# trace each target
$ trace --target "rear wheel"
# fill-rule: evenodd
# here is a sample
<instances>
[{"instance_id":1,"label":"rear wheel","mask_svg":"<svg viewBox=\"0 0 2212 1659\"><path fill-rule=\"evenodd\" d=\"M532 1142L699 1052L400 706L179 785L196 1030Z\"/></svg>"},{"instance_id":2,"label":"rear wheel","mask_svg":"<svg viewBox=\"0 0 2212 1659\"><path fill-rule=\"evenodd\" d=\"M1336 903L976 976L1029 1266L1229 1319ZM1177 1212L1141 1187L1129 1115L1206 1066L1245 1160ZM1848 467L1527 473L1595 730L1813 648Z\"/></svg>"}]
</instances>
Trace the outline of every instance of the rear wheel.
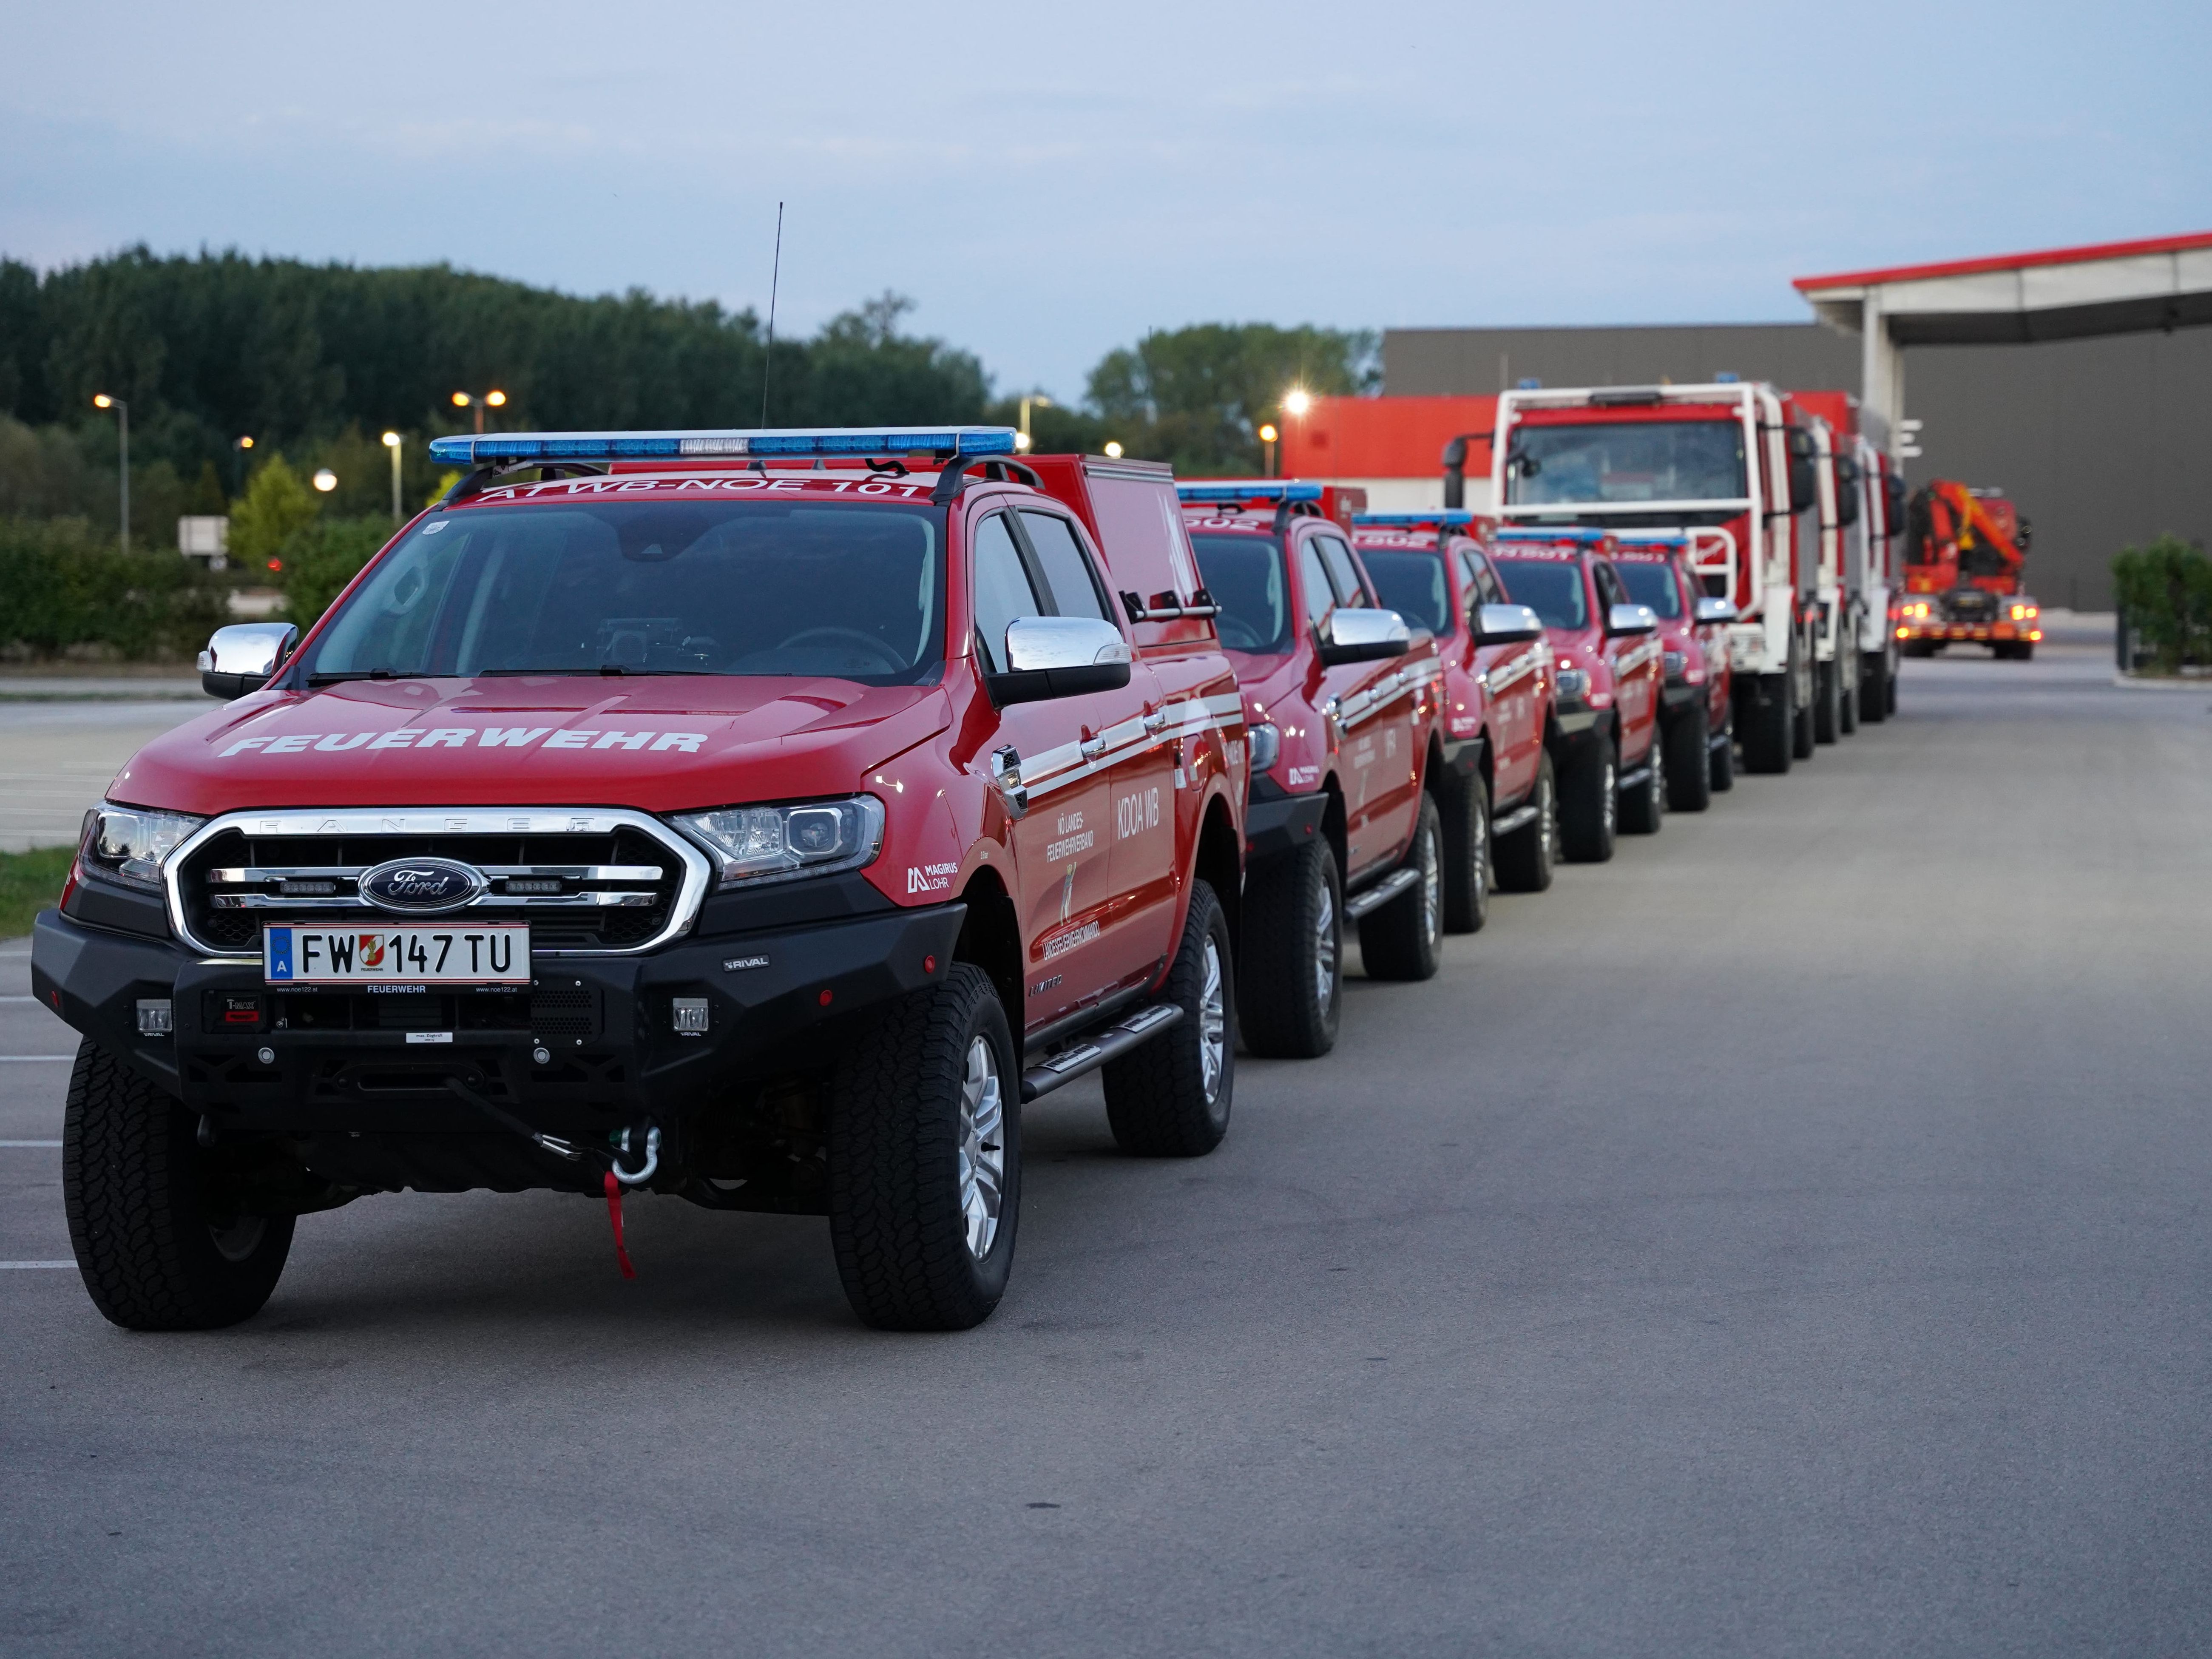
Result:
<instances>
[{"instance_id":1,"label":"rear wheel","mask_svg":"<svg viewBox=\"0 0 2212 1659\"><path fill-rule=\"evenodd\" d=\"M1499 889L1524 893L1548 889L1559 856L1559 800L1555 769L1549 752L1540 756L1537 777L1528 804L1535 808L1534 817L1521 828L1496 839L1493 863Z\"/></svg>"},{"instance_id":2,"label":"rear wheel","mask_svg":"<svg viewBox=\"0 0 2212 1659\"><path fill-rule=\"evenodd\" d=\"M1242 903L1243 939L1237 994L1239 1025L1246 1048L1256 1056L1314 1058L1330 1052L1338 1032L1342 977L1341 883L1334 854L1327 844L1317 838L1255 866L1248 878Z\"/></svg>"},{"instance_id":3,"label":"rear wheel","mask_svg":"<svg viewBox=\"0 0 2212 1659\"><path fill-rule=\"evenodd\" d=\"M1617 768L1614 748L1609 734L1595 734L1571 757L1560 781L1560 824L1562 849L1570 862L1604 862L1613 855L1618 823Z\"/></svg>"},{"instance_id":4,"label":"rear wheel","mask_svg":"<svg viewBox=\"0 0 2212 1659\"><path fill-rule=\"evenodd\" d=\"M1668 793L1667 805L1670 811L1693 812L1706 811L1710 805L1712 783L1711 749L1707 714L1702 703L1684 710L1667 730L1665 740Z\"/></svg>"},{"instance_id":5,"label":"rear wheel","mask_svg":"<svg viewBox=\"0 0 2212 1659\"><path fill-rule=\"evenodd\" d=\"M238 1323L261 1310L282 1274L295 1231L295 1217L247 1215L225 1196L221 1158L198 1144L198 1117L109 1052L88 1041L81 1043L68 1088L63 1143L63 1187L69 1231L83 1283L99 1310L113 1323L135 1331L213 1329Z\"/></svg>"},{"instance_id":6,"label":"rear wheel","mask_svg":"<svg viewBox=\"0 0 2212 1659\"><path fill-rule=\"evenodd\" d=\"M1840 719L1840 688L1838 665L1832 660L1814 664L1814 696L1813 711L1813 737L1816 743L1833 744L1838 738Z\"/></svg>"},{"instance_id":7,"label":"rear wheel","mask_svg":"<svg viewBox=\"0 0 2212 1659\"><path fill-rule=\"evenodd\" d=\"M1795 750L1793 738L1797 722L1791 694L1793 677L1787 672L1759 676L1753 684L1743 733L1745 770L1755 774L1785 774L1790 770Z\"/></svg>"},{"instance_id":8,"label":"rear wheel","mask_svg":"<svg viewBox=\"0 0 2212 1659\"><path fill-rule=\"evenodd\" d=\"M841 1060L834 1083L828 1137L830 1231L840 1278L856 1315L877 1328L918 1331L968 1329L988 1316L1004 1292L1015 1245L1020 1188L1019 1074L1003 1007L989 977L978 966L953 963L945 981L897 1000Z\"/></svg>"},{"instance_id":9,"label":"rear wheel","mask_svg":"<svg viewBox=\"0 0 2212 1659\"><path fill-rule=\"evenodd\" d=\"M1887 672L1888 663L1886 653L1868 653L1862 658L1860 714L1867 722L1875 723L1884 721L1889 712L1890 689Z\"/></svg>"},{"instance_id":10,"label":"rear wheel","mask_svg":"<svg viewBox=\"0 0 2212 1659\"><path fill-rule=\"evenodd\" d=\"M1161 998L1183 1010L1182 1021L1101 1070L1109 1124L1118 1145L1127 1152L1150 1157L1195 1157L1212 1152L1226 1133L1232 1103L1234 1075L1234 981L1231 945L1225 917L1209 883L1194 880L1184 932Z\"/></svg>"},{"instance_id":11,"label":"rear wheel","mask_svg":"<svg viewBox=\"0 0 2212 1659\"><path fill-rule=\"evenodd\" d=\"M1404 893L1358 921L1364 967L1370 978L1417 981L1432 977L1440 965L1443 920L1443 878L1441 823L1433 799L1424 792L1420 799L1413 842L1401 866L1415 869L1419 878Z\"/></svg>"},{"instance_id":12,"label":"rear wheel","mask_svg":"<svg viewBox=\"0 0 2212 1659\"><path fill-rule=\"evenodd\" d=\"M1438 802L1443 833L1444 891L1443 922L1446 932L1466 934L1480 930L1486 920L1492 860L1488 786L1480 774L1448 780Z\"/></svg>"}]
</instances>

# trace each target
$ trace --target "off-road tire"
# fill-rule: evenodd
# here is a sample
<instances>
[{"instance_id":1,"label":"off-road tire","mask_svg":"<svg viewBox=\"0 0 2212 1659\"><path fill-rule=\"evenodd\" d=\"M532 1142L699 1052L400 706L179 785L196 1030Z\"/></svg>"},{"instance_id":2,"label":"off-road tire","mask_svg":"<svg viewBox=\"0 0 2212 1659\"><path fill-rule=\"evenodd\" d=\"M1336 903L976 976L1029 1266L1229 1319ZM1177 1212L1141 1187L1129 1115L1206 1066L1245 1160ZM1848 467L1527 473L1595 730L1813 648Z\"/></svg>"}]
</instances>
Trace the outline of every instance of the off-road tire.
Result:
<instances>
[{"instance_id":1,"label":"off-road tire","mask_svg":"<svg viewBox=\"0 0 2212 1659\"><path fill-rule=\"evenodd\" d=\"M1889 664L1884 677L1886 691L1886 715L1893 717L1898 714L1899 690L1897 664Z\"/></svg>"},{"instance_id":2,"label":"off-road tire","mask_svg":"<svg viewBox=\"0 0 2212 1659\"><path fill-rule=\"evenodd\" d=\"M1618 825L1617 766L1612 737L1602 733L1595 735L1572 756L1559 781L1561 849L1568 861L1590 863L1608 861L1613 854Z\"/></svg>"},{"instance_id":3,"label":"off-road tire","mask_svg":"<svg viewBox=\"0 0 2212 1659\"><path fill-rule=\"evenodd\" d=\"M1868 723L1878 723L1886 720L1889 711L1888 659L1886 653L1868 653L1862 656L1859 705L1860 717Z\"/></svg>"},{"instance_id":4,"label":"off-road tire","mask_svg":"<svg viewBox=\"0 0 2212 1659\"><path fill-rule=\"evenodd\" d=\"M1856 732L1859 724L1862 692L1861 658L1856 651L1839 651L1836 664L1839 686L1838 708L1838 731L1845 736Z\"/></svg>"},{"instance_id":5,"label":"off-road tire","mask_svg":"<svg viewBox=\"0 0 2212 1659\"><path fill-rule=\"evenodd\" d=\"M1908 640L1902 644L1901 655L1910 658L1933 658L1940 647L1936 641L1924 640Z\"/></svg>"},{"instance_id":6,"label":"off-road tire","mask_svg":"<svg viewBox=\"0 0 2212 1659\"><path fill-rule=\"evenodd\" d=\"M1559 854L1559 800L1555 769L1548 750L1540 757L1537 777L1529 799L1538 808L1536 817L1521 828L1494 840L1493 866L1498 888L1504 891L1534 892L1545 890L1551 885Z\"/></svg>"},{"instance_id":7,"label":"off-road tire","mask_svg":"<svg viewBox=\"0 0 2212 1659\"><path fill-rule=\"evenodd\" d=\"M1837 663L1832 660L1814 665L1814 695L1813 712L1813 734L1815 743L1832 744L1838 740L1840 719L1840 677Z\"/></svg>"},{"instance_id":8,"label":"off-road tire","mask_svg":"<svg viewBox=\"0 0 2212 1659\"><path fill-rule=\"evenodd\" d=\"M842 1057L833 1080L827 1141L830 1231L840 1279L855 1313L868 1325L884 1330L942 1331L970 1328L988 1316L1003 1294L1014 1251L1020 1201L1020 1074L1004 1007L988 975L972 963L955 963L942 981L895 1000ZM992 1044L1000 1085L1004 1168L998 1229L981 1261L971 1254L961 1197L961 1105L970 1046L979 1036Z\"/></svg>"},{"instance_id":9,"label":"off-road tire","mask_svg":"<svg viewBox=\"0 0 2212 1659\"><path fill-rule=\"evenodd\" d=\"M235 1324L258 1312L271 1294L285 1264L296 1223L293 1216L252 1218L227 1213L220 1198L216 1158L198 1144L198 1118L113 1054L87 1040L80 1044L66 1097L63 1152L63 1192L73 1249L86 1288L99 1311L118 1327L143 1331L215 1329Z\"/></svg>"},{"instance_id":10,"label":"off-road tire","mask_svg":"<svg viewBox=\"0 0 2212 1659\"><path fill-rule=\"evenodd\" d=\"M1421 795L1413 838L1400 866L1415 868L1420 876L1407 891L1358 921L1363 965L1370 979L1414 981L1432 978L1441 964L1443 927L1443 867L1442 825L1434 799L1425 790Z\"/></svg>"},{"instance_id":11,"label":"off-road tire","mask_svg":"<svg viewBox=\"0 0 2212 1659\"><path fill-rule=\"evenodd\" d=\"M1463 934L1479 932L1486 921L1493 864L1488 785L1479 773L1449 780L1439 792L1438 806L1442 823L1444 866L1443 923L1446 933Z\"/></svg>"},{"instance_id":12,"label":"off-road tire","mask_svg":"<svg viewBox=\"0 0 2212 1659\"><path fill-rule=\"evenodd\" d=\"M1793 709L1791 730L1790 753L1794 760L1805 760L1814 757L1817 742L1815 726L1816 718L1814 707L1808 707Z\"/></svg>"},{"instance_id":13,"label":"off-road tire","mask_svg":"<svg viewBox=\"0 0 2212 1659\"><path fill-rule=\"evenodd\" d=\"M1676 812L1699 812L1709 809L1712 790L1712 754L1707 712L1701 702L1682 711L1665 731L1663 743L1666 758L1667 808Z\"/></svg>"},{"instance_id":14,"label":"off-road tire","mask_svg":"<svg viewBox=\"0 0 2212 1659\"><path fill-rule=\"evenodd\" d=\"M1717 744L1709 742L1708 766L1710 788L1713 794L1732 791L1736 770L1734 728L1735 725L1733 699L1728 703L1724 727Z\"/></svg>"},{"instance_id":15,"label":"off-road tire","mask_svg":"<svg viewBox=\"0 0 2212 1659\"><path fill-rule=\"evenodd\" d=\"M1210 884L1200 878L1192 883L1185 928L1159 1000L1182 1008L1183 1019L1148 1042L1101 1068L1109 1125L1118 1146L1126 1152L1144 1157L1198 1157L1213 1151L1227 1132L1233 1101L1236 1042L1235 982L1231 941L1224 914ZM1206 1085L1208 945L1212 953L1218 1028L1212 1036L1217 1072L1211 1093Z\"/></svg>"},{"instance_id":16,"label":"off-road tire","mask_svg":"<svg viewBox=\"0 0 2212 1659\"><path fill-rule=\"evenodd\" d=\"M1341 878L1331 848L1317 837L1250 866L1241 905L1243 942L1237 986L1238 1024L1245 1046L1255 1056L1310 1059L1328 1054L1337 1039L1342 999L1343 934ZM1324 997L1316 958L1324 907L1334 953Z\"/></svg>"},{"instance_id":17,"label":"off-road tire","mask_svg":"<svg viewBox=\"0 0 2212 1659\"><path fill-rule=\"evenodd\" d=\"M1642 781L1622 791L1618 822L1621 833L1644 835L1658 834L1663 823L1668 784L1663 732L1655 728L1644 764L1647 773Z\"/></svg>"},{"instance_id":18,"label":"off-road tire","mask_svg":"<svg viewBox=\"0 0 2212 1659\"><path fill-rule=\"evenodd\" d=\"M1755 696L1747 699L1748 718L1741 735L1745 770L1752 774L1784 775L1790 772L1794 754L1794 734L1796 723L1791 693L1792 677L1787 673L1759 676L1756 688L1770 693L1763 703Z\"/></svg>"}]
</instances>

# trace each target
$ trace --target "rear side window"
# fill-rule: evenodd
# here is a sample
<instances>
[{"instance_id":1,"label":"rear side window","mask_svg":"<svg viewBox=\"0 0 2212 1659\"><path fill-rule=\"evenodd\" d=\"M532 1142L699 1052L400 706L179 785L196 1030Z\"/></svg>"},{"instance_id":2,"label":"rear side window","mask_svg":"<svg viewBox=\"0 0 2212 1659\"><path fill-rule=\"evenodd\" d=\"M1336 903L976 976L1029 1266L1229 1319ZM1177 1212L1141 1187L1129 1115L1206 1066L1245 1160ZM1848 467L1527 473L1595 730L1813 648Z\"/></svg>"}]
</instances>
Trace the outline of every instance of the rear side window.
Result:
<instances>
[{"instance_id":1,"label":"rear side window","mask_svg":"<svg viewBox=\"0 0 2212 1659\"><path fill-rule=\"evenodd\" d=\"M1024 509L1020 515L1049 592L1054 615L1108 620L1087 561L1070 523L1056 515Z\"/></svg>"},{"instance_id":2,"label":"rear side window","mask_svg":"<svg viewBox=\"0 0 2212 1659\"><path fill-rule=\"evenodd\" d=\"M1006 631L1013 619L1047 613L1039 603L1005 515L995 513L977 524L973 541L974 608L979 643L988 673L1002 672Z\"/></svg>"},{"instance_id":3,"label":"rear side window","mask_svg":"<svg viewBox=\"0 0 2212 1659\"><path fill-rule=\"evenodd\" d=\"M1346 607L1355 608L1368 605L1370 600L1347 544L1339 538L1323 535L1313 538L1327 566L1338 602Z\"/></svg>"}]
</instances>

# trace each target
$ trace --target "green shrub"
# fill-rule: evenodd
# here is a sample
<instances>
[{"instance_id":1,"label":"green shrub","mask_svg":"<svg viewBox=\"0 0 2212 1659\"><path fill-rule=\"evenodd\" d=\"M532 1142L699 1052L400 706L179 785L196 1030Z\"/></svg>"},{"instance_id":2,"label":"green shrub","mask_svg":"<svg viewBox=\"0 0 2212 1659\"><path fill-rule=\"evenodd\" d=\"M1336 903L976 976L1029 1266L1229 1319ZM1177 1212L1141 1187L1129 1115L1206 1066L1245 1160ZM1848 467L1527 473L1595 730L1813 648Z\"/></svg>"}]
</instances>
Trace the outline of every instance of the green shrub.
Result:
<instances>
[{"instance_id":1,"label":"green shrub","mask_svg":"<svg viewBox=\"0 0 2212 1659\"><path fill-rule=\"evenodd\" d=\"M50 658L84 646L105 647L125 659L171 659L191 656L226 618L224 588L193 561L169 550L121 552L105 535L95 539L83 520L0 520L0 653Z\"/></svg>"},{"instance_id":2,"label":"green shrub","mask_svg":"<svg viewBox=\"0 0 2212 1659\"><path fill-rule=\"evenodd\" d=\"M2127 623L2153 653L2157 672L2176 673L2184 665L2212 662L2212 562L2203 551L2168 533L2154 538L2146 547L2124 549L2113 557L2112 566L2117 597Z\"/></svg>"},{"instance_id":3,"label":"green shrub","mask_svg":"<svg viewBox=\"0 0 2212 1659\"><path fill-rule=\"evenodd\" d=\"M283 544L281 573L288 618L307 631L345 586L393 533L388 514L362 518L321 520L298 530Z\"/></svg>"}]
</instances>

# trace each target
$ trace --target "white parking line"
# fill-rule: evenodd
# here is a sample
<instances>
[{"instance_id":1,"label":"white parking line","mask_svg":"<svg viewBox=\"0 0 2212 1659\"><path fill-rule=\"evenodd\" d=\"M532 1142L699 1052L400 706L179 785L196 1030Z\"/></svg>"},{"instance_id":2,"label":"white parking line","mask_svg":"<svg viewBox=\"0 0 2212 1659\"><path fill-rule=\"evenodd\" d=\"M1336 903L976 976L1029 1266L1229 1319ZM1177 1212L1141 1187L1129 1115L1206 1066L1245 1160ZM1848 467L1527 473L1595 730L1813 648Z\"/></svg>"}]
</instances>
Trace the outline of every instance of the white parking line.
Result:
<instances>
[{"instance_id":1,"label":"white parking line","mask_svg":"<svg viewBox=\"0 0 2212 1659\"><path fill-rule=\"evenodd\" d=\"M46 1055L0 1055L0 1063L71 1063L77 1057L72 1054L50 1054Z\"/></svg>"},{"instance_id":2,"label":"white parking line","mask_svg":"<svg viewBox=\"0 0 2212 1659\"><path fill-rule=\"evenodd\" d=\"M26 994L8 994L0 996L0 1003L38 1003L40 1000L33 996Z\"/></svg>"},{"instance_id":3,"label":"white parking line","mask_svg":"<svg viewBox=\"0 0 2212 1659\"><path fill-rule=\"evenodd\" d=\"M0 1139L0 1148L37 1149L58 1149L64 1144L59 1139Z\"/></svg>"},{"instance_id":4,"label":"white parking line","mask_svg":"<svg viewBox=\"0 0 2212 1659\"><path fill-rule=\"evenodd\" d=\"M0 1261L0 1270L19 1269L22 1270L74 1268L77 1264L73 1261Z\"/></svg>"}]
</instances>

